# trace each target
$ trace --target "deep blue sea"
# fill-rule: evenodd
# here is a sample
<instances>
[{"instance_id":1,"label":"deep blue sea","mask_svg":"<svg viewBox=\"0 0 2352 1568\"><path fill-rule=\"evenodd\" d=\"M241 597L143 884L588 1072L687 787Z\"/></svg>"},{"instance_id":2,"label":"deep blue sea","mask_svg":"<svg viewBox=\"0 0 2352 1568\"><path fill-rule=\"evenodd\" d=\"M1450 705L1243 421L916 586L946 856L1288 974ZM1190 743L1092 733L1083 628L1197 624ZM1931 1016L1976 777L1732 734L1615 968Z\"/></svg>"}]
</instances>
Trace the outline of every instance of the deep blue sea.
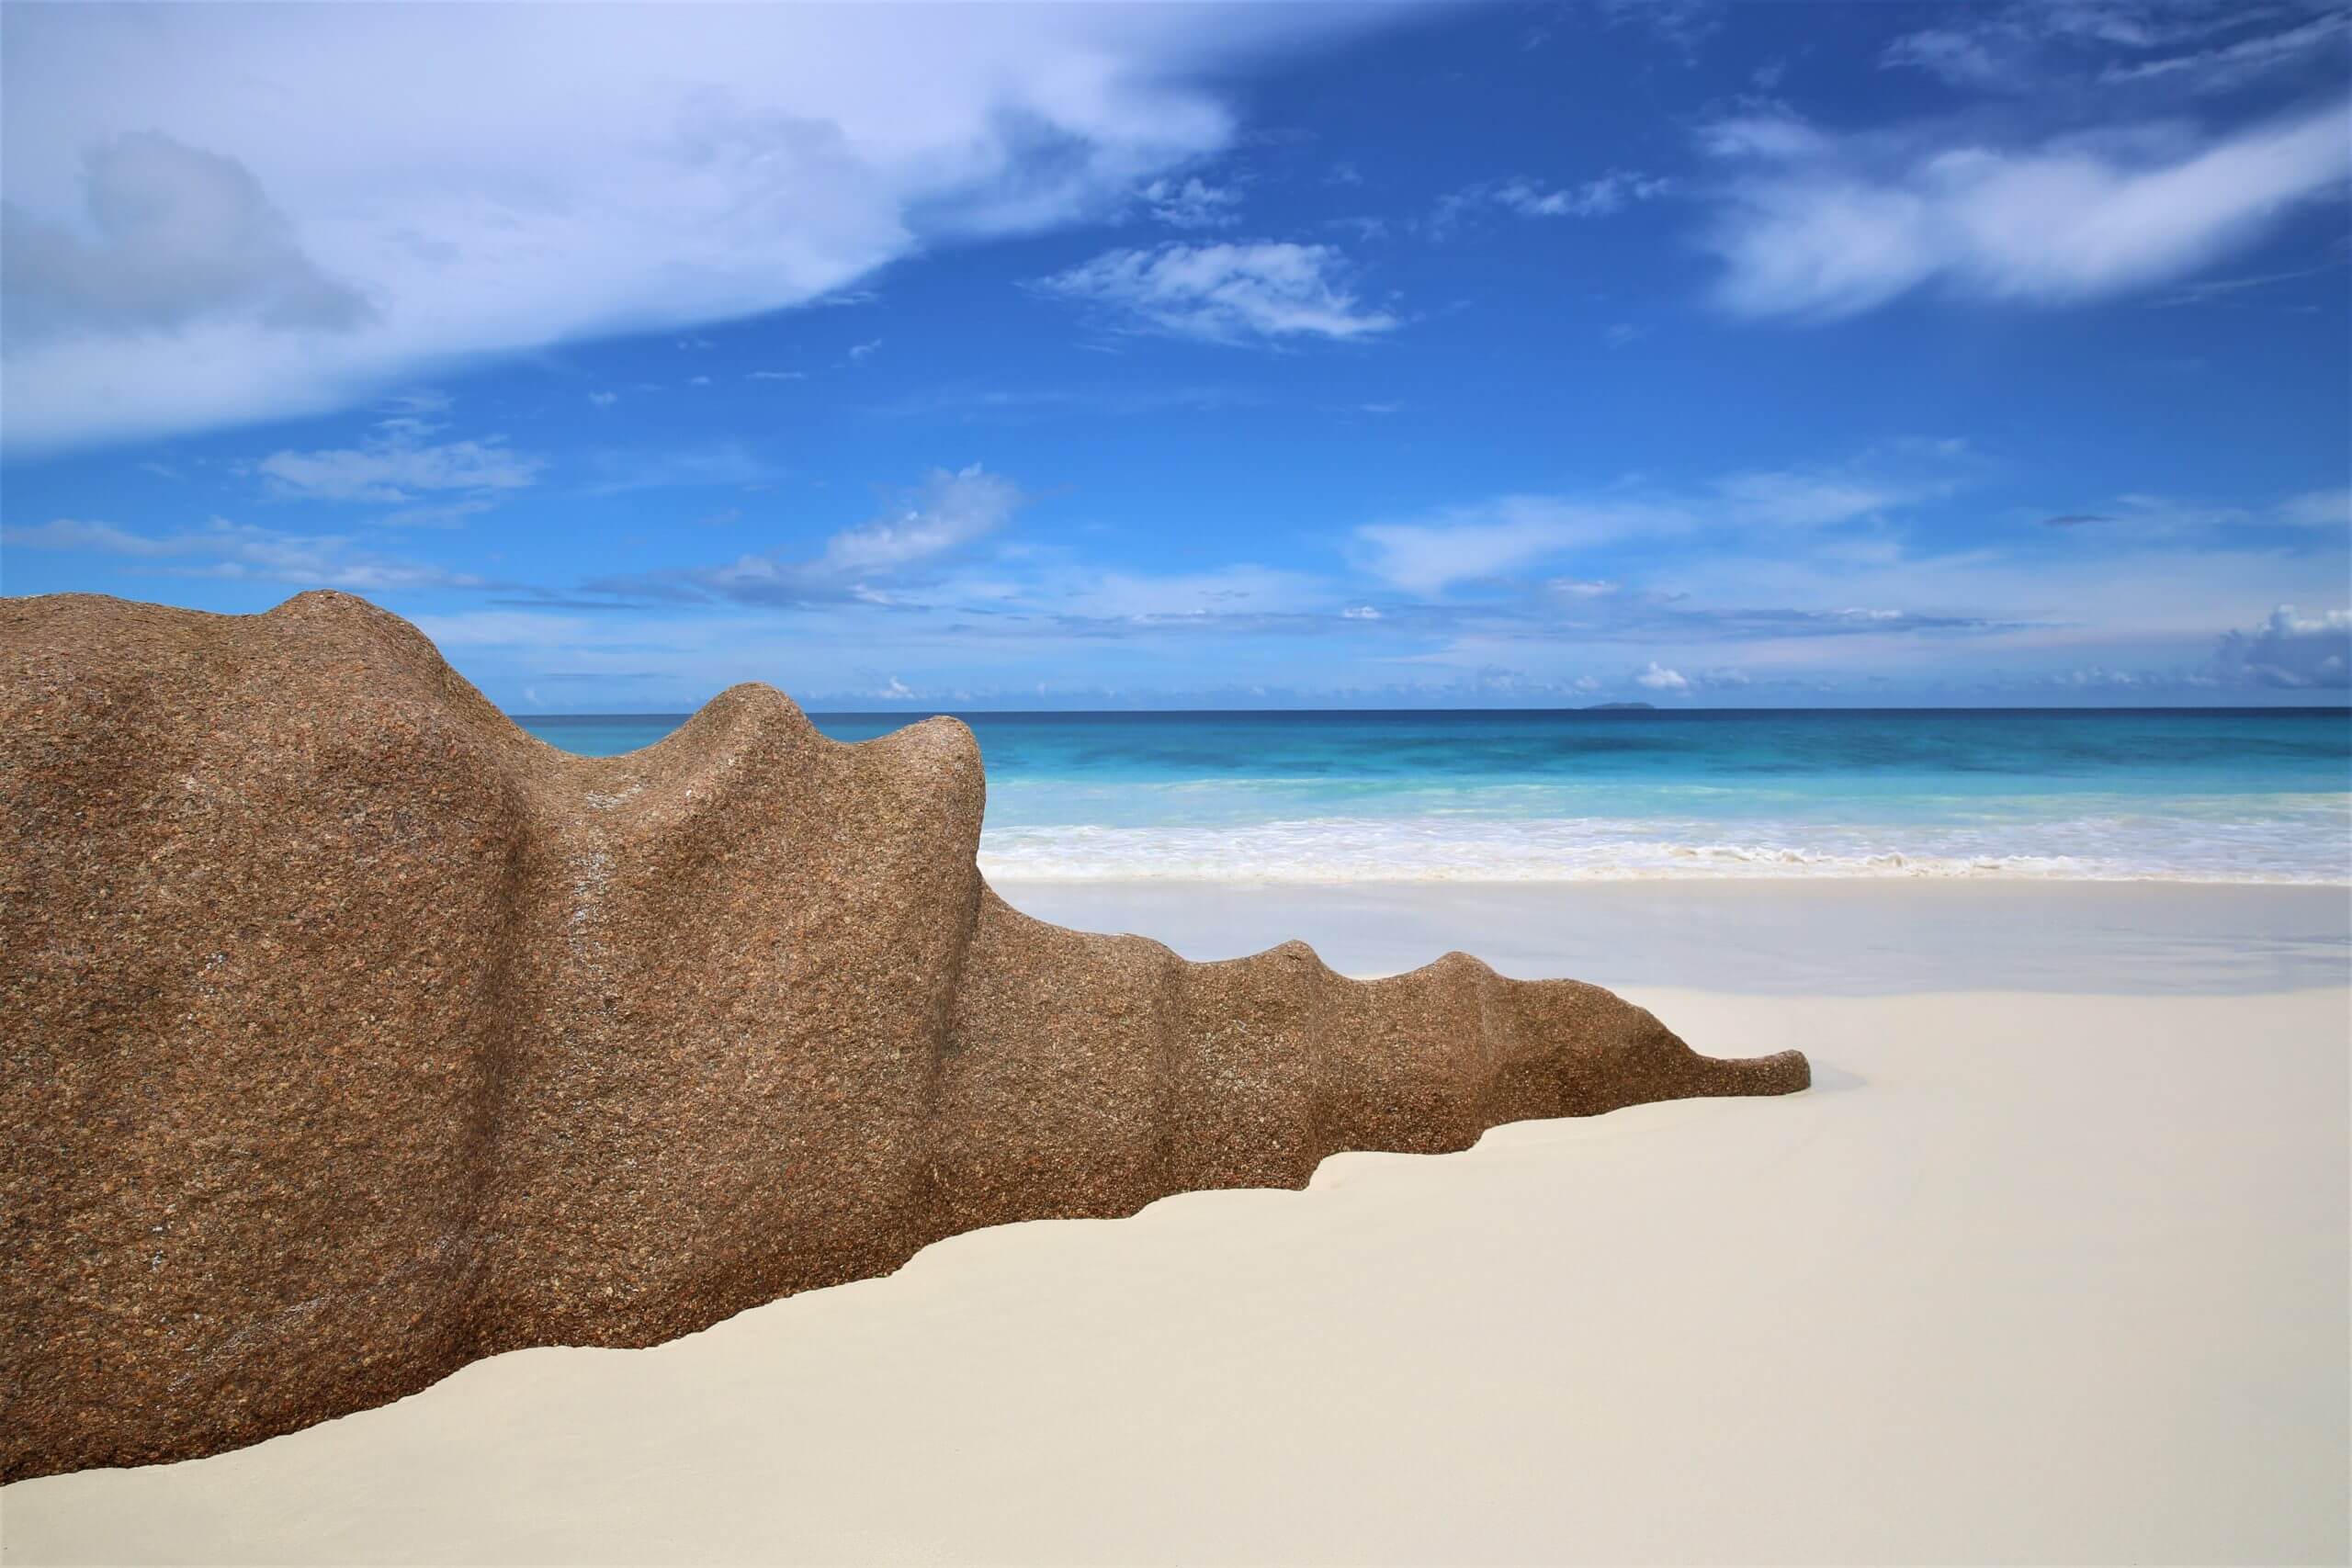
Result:
<instances>
[{"instance_id":1,"label":"deep blue sea","mask_svg":"<svg viewBox=\"0 0 2352 1568\"><path fill-rule=\"evenodd\" d=\"M1567 880L1708 876L1947 876L2352 883L2352 717L2343 710L2007 710L966 714L982 747L989 786L981 868L1001 879L1172 877L1255 881ZM610 755L652 743L684 721L681 715L519 718L526 730L582 754ZM817 714L812 720L836 739L863 740L911 722L909 715Z\"/></svg>"}]
</instances>

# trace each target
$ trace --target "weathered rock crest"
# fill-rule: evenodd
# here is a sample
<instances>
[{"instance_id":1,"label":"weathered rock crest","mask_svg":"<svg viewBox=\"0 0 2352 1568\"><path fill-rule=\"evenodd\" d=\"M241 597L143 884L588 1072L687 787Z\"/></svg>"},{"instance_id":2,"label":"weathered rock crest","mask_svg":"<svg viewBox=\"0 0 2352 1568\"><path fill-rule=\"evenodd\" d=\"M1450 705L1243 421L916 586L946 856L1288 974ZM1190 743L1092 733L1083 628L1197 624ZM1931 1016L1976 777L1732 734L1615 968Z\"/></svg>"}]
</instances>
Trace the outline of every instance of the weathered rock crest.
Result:
<instances>
[{"instance_id":1,"label":"weathered rock crest","mask_svg":"<svg viewBox=\"0 0 2352 1568\"><path fill-rule=\"evenodd\" d=\"M209 1454L414 1392L477 1357L535 1344L647 1346L790 1292L887 1272L940 1236L1021 1218L1119 1215L1185 1189L1300 1185L1336 1150L1460 1150L1492 1124L1685 1096L1789 1092L1809 1081L1801 1055L1728 1062L1698 1056L1647 1013L1586 984L1509 981L1461 953L1390 980L1347 981L1297 942L1231 963L1189 964L1153 942L1059 930L1010 909L977 874L983 775L970 731L942 717L858 746L828 741L775 690L733 687L659 745L616 759L577 759L525 735L452 671L414 627L351 596L318 592L256 616L219 616L80 594L0 603L0 1021L6 1075L0 1153L6 1477Z\"/></svg>"}]
</instances>

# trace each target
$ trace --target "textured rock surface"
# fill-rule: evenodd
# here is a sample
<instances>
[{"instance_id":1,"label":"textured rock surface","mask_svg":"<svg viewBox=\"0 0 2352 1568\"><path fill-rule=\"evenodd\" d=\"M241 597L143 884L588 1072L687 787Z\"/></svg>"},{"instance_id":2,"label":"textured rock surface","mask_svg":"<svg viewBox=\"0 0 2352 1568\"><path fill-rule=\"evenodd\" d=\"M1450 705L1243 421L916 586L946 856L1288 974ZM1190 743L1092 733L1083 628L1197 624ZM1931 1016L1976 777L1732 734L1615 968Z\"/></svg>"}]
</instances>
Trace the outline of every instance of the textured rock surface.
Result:
<instances>
[{"instance_id":1,"label":"textured rock surface","mask_svg":"<svg viewBox=\"0 0 2352 1568\"><path fill-rule=\"evenodd\" d=\"M1190 964L1155 942L1048 927L1001 904L974 869L984 784L970 732L941 718L855 747L830 742L773 689L732 688L657 747L614 759L571 758L518 731L405 623L347 595L310 593L261 616L222 617L78 594L0 603L0 1030L5 1030L5 1436L6 1477L211 1453L416 1391L472 1359L530 1344L650 1345L785 1293L888 1271L941 1235L1023 1218L1119 1215L1178 1190L1302 1183L1339 1149L1458 1150L1492 1124L1683 1096L1789 1092L1809 1081L1801 1055L1725 1062L1696 1055L1649 1014L1589 985L1509 981L1459 953L1390 980L1349 982L1295 942L1233 963Z\"/></svg>"}]
</instances>

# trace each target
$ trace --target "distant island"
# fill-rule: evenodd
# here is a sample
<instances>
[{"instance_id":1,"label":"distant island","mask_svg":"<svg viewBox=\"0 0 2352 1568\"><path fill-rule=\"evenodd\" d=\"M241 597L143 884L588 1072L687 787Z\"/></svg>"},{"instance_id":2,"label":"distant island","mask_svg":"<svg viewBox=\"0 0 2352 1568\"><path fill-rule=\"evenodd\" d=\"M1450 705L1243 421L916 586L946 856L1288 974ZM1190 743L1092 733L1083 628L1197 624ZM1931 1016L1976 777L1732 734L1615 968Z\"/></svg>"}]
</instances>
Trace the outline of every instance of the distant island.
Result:
<instances>
[{"instance_id":1,"label":"distant island","mask_svg":"<svg viewBox=\"0 0 2352 1568\"><path fill-rule=\"evenodd\" d=\"M1587 705L1579 711L1597 712L1657 711L1655 705L1646 702L1633 701L1629 702L1610 702Z\"/></svg>"}]
</instances>

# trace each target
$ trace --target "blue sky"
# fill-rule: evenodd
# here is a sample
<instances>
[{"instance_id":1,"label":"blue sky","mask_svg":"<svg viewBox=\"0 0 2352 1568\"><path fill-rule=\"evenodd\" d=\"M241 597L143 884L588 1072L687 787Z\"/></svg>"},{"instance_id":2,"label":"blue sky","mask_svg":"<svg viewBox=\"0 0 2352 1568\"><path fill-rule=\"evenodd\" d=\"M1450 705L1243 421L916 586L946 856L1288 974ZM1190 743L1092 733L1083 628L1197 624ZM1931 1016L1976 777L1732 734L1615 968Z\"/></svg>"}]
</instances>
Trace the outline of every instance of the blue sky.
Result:
<instances>
[{"instance_id":1,"label":"blue sky","mask_svg":"<svg viewBox=\"0 0 2352 1568\"><path fill-rule=\"evenodd\" d=\"M79 590L243 613L320 585L357 592L418 622L492 699L516 711L682 711L745 679L831 708L2343 702L2352 657L2352 37L2345 9L2302 4L1644 5L592 9L6 6L0 582L11 595Z\"/></svg>"}]
</instances>

